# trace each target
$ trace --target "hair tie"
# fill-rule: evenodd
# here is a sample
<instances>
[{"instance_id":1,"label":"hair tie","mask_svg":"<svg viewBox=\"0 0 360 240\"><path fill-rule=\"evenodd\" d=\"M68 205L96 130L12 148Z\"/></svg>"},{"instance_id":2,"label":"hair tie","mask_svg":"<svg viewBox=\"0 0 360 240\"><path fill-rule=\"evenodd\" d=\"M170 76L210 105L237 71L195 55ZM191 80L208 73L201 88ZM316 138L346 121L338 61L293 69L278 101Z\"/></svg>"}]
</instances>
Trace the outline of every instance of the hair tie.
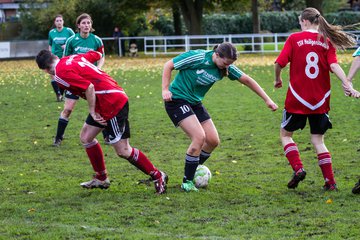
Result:
<instances>
[{"instance_id":1,"label":"hair tie","mask_svg":"<svg viewBox=\"0 0 360 240\"><path fill-rule=\"evenodd\" d=\"M316 16L314 17L319 18L320 14L316 14Z\"/></svg>"}]
</instances>

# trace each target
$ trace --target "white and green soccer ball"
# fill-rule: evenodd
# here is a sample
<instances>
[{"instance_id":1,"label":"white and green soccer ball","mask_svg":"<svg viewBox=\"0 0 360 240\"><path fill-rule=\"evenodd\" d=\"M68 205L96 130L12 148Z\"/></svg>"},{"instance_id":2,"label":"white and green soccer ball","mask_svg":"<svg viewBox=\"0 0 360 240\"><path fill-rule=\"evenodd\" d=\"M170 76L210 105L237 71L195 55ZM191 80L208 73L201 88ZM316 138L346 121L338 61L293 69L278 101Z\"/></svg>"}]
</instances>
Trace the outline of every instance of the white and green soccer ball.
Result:
<instances>
[{"instance_id":1,"label":"white and green soccer ball","mask_svg":"<svg viewBox=\"0 0 360 240\"><path fill-rule=\"evenodd\" d=\"M207 187L211 179L212 175L210 170L204 165L198 165L198 166L195 173L194 180L195 186L198 188L203 188Z\"/></svg>"}]
</instances>

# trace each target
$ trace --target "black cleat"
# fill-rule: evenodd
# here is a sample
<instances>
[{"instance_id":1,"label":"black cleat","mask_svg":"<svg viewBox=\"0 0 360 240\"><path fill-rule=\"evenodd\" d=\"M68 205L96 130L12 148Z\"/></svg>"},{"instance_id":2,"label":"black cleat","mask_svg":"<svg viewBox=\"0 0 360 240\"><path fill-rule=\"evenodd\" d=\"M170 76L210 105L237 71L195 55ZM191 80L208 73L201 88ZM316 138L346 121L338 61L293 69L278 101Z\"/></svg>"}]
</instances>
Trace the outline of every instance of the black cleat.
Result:
<instances>
[{"instance_id":1,"label":"black cleat","mask_svg":"<svg viewBox=\"0 0 360 240\"><path fill-rule=\"evenodd\" d=\"M360 194L360 178L358 182L357 182L352 190L352 193L355 194Z\"/></svg>"},{"instance_id":2,"label":"black cleat","mask_svg":"<svg viewBox=\"0 0 360 240\"><path fill-rule=\"evenodd\" d=\"M296 173L295 171L292 178L288 183L288 185L287 185L289 189L295 189L298 185L299 182L304 180L306 175L306 171L302 168L300 168Z\"/></svg>"},{"instance_id":3,"label":"black cleat","mask_svg":"<svg viewBox=\"0 0 360 240\"><path fill-rule=\"evenodd\" d=\"M62 141L62 139L60 138L55 138L53 144L54 147L59 147Z\"/></svg>"},{"instance_id":4,"label":"black cleat","mask_svg":"<svg viewBox=\"0 0 360 240\"><path fill-rule=\"evenodd\" d=\"M326 191L338 191L337 185L335 184L331 184L325 183L324 187L323 185L323 190Z\"/></svg>"}]
</instances>

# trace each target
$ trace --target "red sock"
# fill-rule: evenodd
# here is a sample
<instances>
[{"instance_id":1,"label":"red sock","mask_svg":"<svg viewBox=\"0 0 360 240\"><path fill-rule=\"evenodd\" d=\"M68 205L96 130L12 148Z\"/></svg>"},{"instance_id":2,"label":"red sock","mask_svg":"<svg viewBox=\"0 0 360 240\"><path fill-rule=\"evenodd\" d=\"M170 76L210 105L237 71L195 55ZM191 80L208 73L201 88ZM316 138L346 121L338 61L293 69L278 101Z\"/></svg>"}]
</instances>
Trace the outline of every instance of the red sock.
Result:
<instances>
[{"instance_id":1,"label":"red sock","mask_svg":"<svg viewBox=\"0 0 360 240\"><path fill-rule=\"evenodd\" d=\"M84 146L86 150L88 156L94 170L96 174L96 178L102 181L104 181L107 177L107 173L105 165L105 162L102 149L100 145L97 140L94 140L94 141L85 145Z\"/></svg>"},{"instance_id":2,"label":"red sock","mask_svg":"<svg viewBox=\"0 0 360 240\"><path fill-rule=\"evenodd\" d=\"M299 152L296 144L294 143L288 143L284 148L284 153L294 171L296 172L301 168L303 168L303 165L301 161Z\"/></svg>"},{"instance_id":3,"label":"red sock","mask_svg":"<svg viewBox=\"0 0 360 240\"><path fill-rule=\"evenodd\" d=\"M131 163L139 169L146 174L151 176L153 179L157 179L161 177L161 173L157 170L151 162L141 151L136 148L132 148L132 151L130 156L128 159L130 163Z\"/></svg>"},{"instance_id":4,"label":"red sock","mask_svg":"<svg viewBox=\"0 0 360 240\"><path fill-rule=\"evenodd\" d=\"M332 164L331 155L329 152L326 152L318 154L318 163L320 167L324 178L326 183L331 184L335 184L334 174L332 168Z\"/></svg>"}]
</instances>

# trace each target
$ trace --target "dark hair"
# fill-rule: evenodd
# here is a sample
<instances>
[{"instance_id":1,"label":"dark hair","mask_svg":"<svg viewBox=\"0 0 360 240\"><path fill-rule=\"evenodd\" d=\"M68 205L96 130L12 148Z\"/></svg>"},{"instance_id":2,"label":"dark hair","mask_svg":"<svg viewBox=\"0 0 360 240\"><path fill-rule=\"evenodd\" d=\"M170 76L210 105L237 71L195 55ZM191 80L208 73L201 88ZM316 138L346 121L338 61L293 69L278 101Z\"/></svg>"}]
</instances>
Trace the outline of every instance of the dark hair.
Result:
<instances>
[{"instance_id":1,"label":"dark hair","mask_svg":"<svg viewBox=\"0 0 360 240\"><path fill-rule=\"evenodd\" d=\"M354 38L350 35L344 32L342 27L337 25L333 25L329 24L326 20L320 13L317 9L313 8L307 8L305 9L304 9L300 16L301 21L302 20L307 20L312 24L319 25L319 32L323 37L325 42L327 38L328 38L335 47L341 49L345 50L343 49L350 47L354 47L356 43Z\"/></svg>"},{"instance_id":2,"label":"dark hair","mask_svg":"<svg viewBox=\"0 0 360 240\"><path fill-rule=\"evenodd\" d=\"M63 16L61 14L57 14L54 19L55 22L56 18L60 17L61 18L63 19Z\"/></svg>"},{"instance_id":3,"label":"dark hair","mask_svg":"<svg viewBox=\"0 0 360 240\"><path fill-rule=\"evenodd\" d=\"M217 53L218 54L220 58L226 58L230 59L234 61L237 60L237 51L234 45L229 42L223 42L223 43L215 45L213 49L215 53ZM220 70L222 76L228 76L228 68L223 68L225 69L219 69L219 72Z\"/></svg>"},{"instance_id":4,"label":"dark hair","mask_svg":"<svg viewBox=\"0 0 360 240\"><path fill-rule=\"evenodd\" d=\"M86 13L83 13L77 17L76 22L76 31L79 32L78 23L79 25L82 20L87 18L90 19L92 25L93 22L92 19L90 15ZM90 31L93 32L96 30L92 28L91 29Z\"/></svg>"},{"instance_id":5,"label":"dark hair","mask_svg":"<svg viewBox=\"0 0 360 240\"><path fill-rule=\"evenodd\" d=\"M50 69L53 62L56 58L57 57L48 50L44 49L39 52L36 57L36 62L39 68L44 70L47 69L49 70Z\"/></svg>"},{"instance_id":6,"label":"dark hair","mask_svg":"<svg viewBox=\"0 0 360 240\"><path fill-rule=\"evenodd\" d=\"M215 45L213 49L221 58L227 58L235 61L236 59L237 61L237 51L234 45L229 42L223 42L223 43Z\"/></svg>"}]
</instances>

